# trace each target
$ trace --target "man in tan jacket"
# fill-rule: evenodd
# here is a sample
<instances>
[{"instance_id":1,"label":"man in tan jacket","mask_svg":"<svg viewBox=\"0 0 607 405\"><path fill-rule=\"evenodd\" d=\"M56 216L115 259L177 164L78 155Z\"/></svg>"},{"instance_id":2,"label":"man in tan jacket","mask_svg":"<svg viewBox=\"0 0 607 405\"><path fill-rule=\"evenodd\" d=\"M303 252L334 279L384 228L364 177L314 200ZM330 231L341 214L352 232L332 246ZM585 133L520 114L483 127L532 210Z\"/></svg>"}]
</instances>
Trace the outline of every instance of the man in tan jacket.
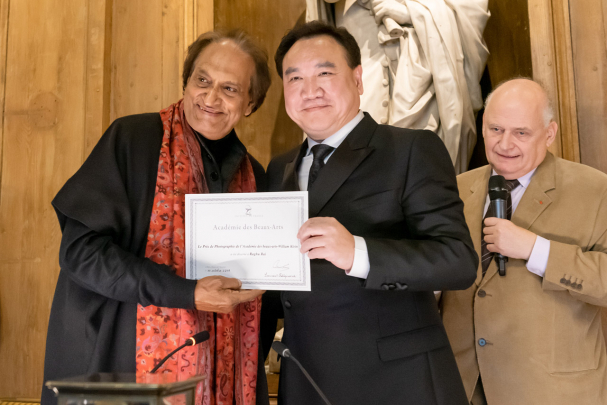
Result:
<instances>
[{"instance_id":1,"label":"man in tan jacket","mask_svg":"<svg viewBox=\"0 0 607 405\"><path fill-rule=\"evenodd\" d=\"M516 79L500 85L487 100L483 124L483 133L489 165L457 176L460 195L465 205L465 215L477 253L483 255L475 284L465 291L446 291L441 298L443 319L471 404L507 405L518 404L607 405L607 357L599 307L607 305L607 175L591 168L554 157L546 150L554 140L557 130L546 94L537 83L526 79ZM509 182L512 212L511 220L492 218L483 218L490 204L487 189L489 177L496 174L504 176ZM501 277L492 256L495 251L509 257L506 276Z\"/></svg>"}]
</instances>

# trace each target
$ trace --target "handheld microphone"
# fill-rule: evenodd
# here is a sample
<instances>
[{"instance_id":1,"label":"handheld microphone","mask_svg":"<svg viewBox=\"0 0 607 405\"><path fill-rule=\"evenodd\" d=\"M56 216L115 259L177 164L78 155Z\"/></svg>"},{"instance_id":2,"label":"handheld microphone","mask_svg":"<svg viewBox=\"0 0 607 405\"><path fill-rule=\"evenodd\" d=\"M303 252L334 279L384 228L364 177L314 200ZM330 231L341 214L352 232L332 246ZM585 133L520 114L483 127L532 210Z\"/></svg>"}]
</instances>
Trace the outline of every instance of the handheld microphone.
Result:
<instances>
[{"instance_id":1,"label":"handheld microphone","mask_svg":"<svg viewBox=\"0 0 607 405\"><path fill-rule=\"evenodd\" d=\"M198 333L187 339L185 343L174 350L162 359L149 373L154 374L169 358L182 349L187 346L192 346L204 342L210 338L209 331L203 331Z\"/></svg>"},{"instance_id":2,"label":"handheld microphone","mask_svg":"<svg viewBox=\"0 0 607 405\"><path fill-rule=\"evenodd\" d=\"M284 358L288 358L294 361L308 380L318 393L323 400L327 405L331 405L331 404L324 394L304 368L300 363L291 353L287 346L283 343L279 341L274 341L272 345L272 349L277 352L280 356Z\"/></svg>"},{"instance_id":3,"label":"handheld microphone","mask_svg":"<svg viewBox=\"0 0 607 405\"><path fill-rule=\"evenodd\" d=\"M504 177L500 175L495 175L490 177L488 185L490 201L490 208L492 211L494 217L502 219L507 219L507 208L508 190L506 186L506 181ZM499 276L506 276L506 264L508 258L496 252L495 256L498 266Z\"/></svg>"}]
</instances>

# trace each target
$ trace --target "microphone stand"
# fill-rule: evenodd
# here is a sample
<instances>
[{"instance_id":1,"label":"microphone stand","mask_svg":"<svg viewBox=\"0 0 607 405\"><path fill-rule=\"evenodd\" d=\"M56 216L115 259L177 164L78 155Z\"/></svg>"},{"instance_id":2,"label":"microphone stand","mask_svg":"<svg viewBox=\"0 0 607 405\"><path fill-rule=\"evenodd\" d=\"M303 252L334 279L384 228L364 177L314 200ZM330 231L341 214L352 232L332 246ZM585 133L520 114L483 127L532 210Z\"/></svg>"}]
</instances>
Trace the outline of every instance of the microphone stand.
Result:
<instances>
[{"instance_id":1,"label":"microphone stand","mask_svg":"<svg viewBox=\"0 0 607 405\"><path fill-rule=\"evenodd\" d=\"M272 345L272 349L278 353L281 357L286 358L292 359L302 372L323 400L326 405L332 405L327 398L312 378L305 369L300 363L291 353L287 346L283 343L279 341L274 341Z\"/></svg>"},{"instance_id":2,"label":"microphone stand","mask_svg":"<svg viewBox=\"0 0 607 405\"><path fill-rule=\"evenodd\" d=\"M306 377L327 405L331 405L329 401L324 394L305 369L296 358L291 355L285 357L292 359L298 366L302 372Z\"/></svg>"},{"instance_id":3,"label":"microphone stand","mask_svg":"<svg viewBox=\"0 0 607 405\"><path fill-rule=\"evenodd\" d=\"M210 336L207 330L199 333L187 339L185 343L175 349L162 359L150 372L150 374L154 374L171 356L182 349L187 346L192 346L203 342L209 339Z\"/></svg>"}]
</instances>

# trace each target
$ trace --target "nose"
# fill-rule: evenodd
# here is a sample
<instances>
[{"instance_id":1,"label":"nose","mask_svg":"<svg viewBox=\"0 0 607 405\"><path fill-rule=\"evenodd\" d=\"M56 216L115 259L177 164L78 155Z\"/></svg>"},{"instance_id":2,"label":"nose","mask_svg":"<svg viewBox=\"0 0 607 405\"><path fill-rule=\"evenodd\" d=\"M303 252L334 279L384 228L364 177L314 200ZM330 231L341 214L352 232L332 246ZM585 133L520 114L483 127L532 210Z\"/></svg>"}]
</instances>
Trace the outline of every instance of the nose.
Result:
<instances>
[{"instance_id":1,"label":"nose","mask_svg":"<svg viewBox=\"0 0 607 405\"><path fill-rule=\"evenodd\" d=\"M319 86L315 77L311 77L313 78L305 79L302 88L302 99L313 99L322 96L322 88Z\"/></svg>"},{"instance_id":2,"label":"nose","mask_svg":"<svg viewBox=\"0 0 607 405\"><path fill-rule=\"evenodd\" d=\"M505 131L499 143L502 150L508 150L512 148L514 144L513 143L513 136L510 131Z\"/></svg>"},{"instance_id":3,"label":"nose","mask_svg":"<svg viewBox=\"0 0 607 405\"><path fill-rule=\"evenodd\" d=\"M219 93L219 89L214 86L209 88L204 98L204 102L209 106L215 106L220 100Z\"/></svg>"}]
</instances>

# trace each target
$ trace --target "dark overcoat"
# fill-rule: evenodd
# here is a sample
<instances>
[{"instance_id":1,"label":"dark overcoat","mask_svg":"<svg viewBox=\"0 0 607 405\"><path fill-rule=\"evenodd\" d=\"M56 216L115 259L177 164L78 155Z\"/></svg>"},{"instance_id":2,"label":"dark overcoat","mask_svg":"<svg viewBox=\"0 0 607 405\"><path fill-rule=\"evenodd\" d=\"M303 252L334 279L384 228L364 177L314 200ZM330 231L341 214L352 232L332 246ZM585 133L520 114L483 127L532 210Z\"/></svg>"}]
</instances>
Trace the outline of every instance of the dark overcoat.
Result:
<instances>
[{"instance_id":1,"label":"dark overcoat","mask_svg":"<svg viewBox=\"0 0 607 405\"><path fill-rule=\"evenodd\" d=\"M159 113L149 113L119 118L110 126L83 165L58 193L52 203L57 213L62 232L59 260L61 268L50 315L45 354L44 381L98 372L135 372L136 328L137 304L189 309L195 309L194 296L196 281L179 277L168 266L157 264L144 257L157 177L160 150L163 133L162 122ZM229 171L234 171L246 153L244 146L236 137ZM265 189L265 174L260 164L251 158L258 188ZM57 402L51 390L42 387L42 405L51 405ZM262 364L259 388L265 388L265 375ZM262 392L258 399L267 401L267 393Z\"/></svg>"}]
</instances>

